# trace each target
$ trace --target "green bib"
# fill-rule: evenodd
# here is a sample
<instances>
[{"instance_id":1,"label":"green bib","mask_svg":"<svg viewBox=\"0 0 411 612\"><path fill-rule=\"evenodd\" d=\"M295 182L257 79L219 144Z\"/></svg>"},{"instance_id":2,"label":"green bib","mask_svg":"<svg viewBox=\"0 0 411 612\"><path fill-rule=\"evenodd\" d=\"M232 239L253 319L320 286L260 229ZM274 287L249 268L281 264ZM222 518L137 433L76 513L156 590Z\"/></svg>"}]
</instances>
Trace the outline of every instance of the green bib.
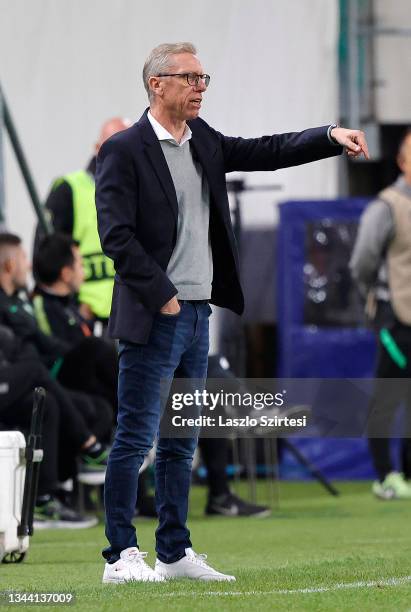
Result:
<instances>
[{"instance_id":1,"label":"green bib","mask_svg":"<svg viewBox=\"0 0 411 612\"><path fill-rule=\"evenodd\" d=\"M114 276L115 272L113 261L103 254L97 228L97 216L95 202L95 184L93 178L84 169L66 175L54 182L53 189L64 181L70 185L73 196L73 238L78 242L83 261L85 276L85 280L79 292L79 301L88 305L96 316L102 318L108 318L110 314Z\"/></svg>"}]
</instances>

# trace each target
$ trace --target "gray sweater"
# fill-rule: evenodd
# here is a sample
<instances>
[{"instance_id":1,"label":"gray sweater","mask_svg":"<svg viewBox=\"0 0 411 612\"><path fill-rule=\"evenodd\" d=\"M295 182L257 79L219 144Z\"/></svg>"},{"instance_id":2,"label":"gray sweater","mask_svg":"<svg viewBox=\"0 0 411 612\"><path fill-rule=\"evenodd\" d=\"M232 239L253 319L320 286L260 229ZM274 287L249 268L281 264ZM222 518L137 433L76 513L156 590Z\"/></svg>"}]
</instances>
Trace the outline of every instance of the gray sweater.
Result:
<instances>
[{"instance_id":1,"label":"gray sweater","mask_svg":"<svg viewBox=\"0 0 411 612\"><path fill-rule=\"evenodd\" d=\"M177 195L178 209L177 237L176 244L167 268L167 275L178 291L177 299L192 300L208 300L211 296L211 286L213 274L212 256L209 235L209 216L210 198L208 182L199 163L194 160L189 140L181 146L171 141L162 140L160 143L168 165Z\"/></svg>"},{"instance_id":2,"label":"gray sweater","mask_svg":"<svg viewBox=\"0 0 411 612\"><path fill-rule=\"evenodd\" d=\"M356 240L350 262L350 268L353 277L357 282L362 293L366 294L371 287L375 287L377 299L389 302L390 298L385 254L388 246L394 235L394 222L390 207L387 203L380 199L375 199L366 209L361 217ZM411 199L411 186L407 184L401 175L392 186Z\"/></svg>"}]
</instances>

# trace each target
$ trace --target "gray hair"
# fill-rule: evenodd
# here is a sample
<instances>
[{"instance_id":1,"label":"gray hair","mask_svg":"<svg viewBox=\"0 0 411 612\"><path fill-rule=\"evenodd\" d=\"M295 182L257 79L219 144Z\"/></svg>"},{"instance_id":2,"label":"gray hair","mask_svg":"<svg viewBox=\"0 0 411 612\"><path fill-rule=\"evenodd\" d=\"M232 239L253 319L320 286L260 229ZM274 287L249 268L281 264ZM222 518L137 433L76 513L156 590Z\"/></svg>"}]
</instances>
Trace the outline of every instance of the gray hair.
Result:
<instances>
[{"instance_id":1,"label":"gray hair","mask_svg":"<svg viewBox=\"0 0 411 612\"><path fill-rule=\"evenodd\" d=\"M182 42L178 43L165 43L158 46L153 49L146 60L143 69L143 83L148 95L149 100L152 101L153 95L148 83L150 77L155 76L170 69L172 65L172 55L183 53L189 53L195 55L197 52L196 48L192 43L186 42Z\"/></svg>"}]
</instances>

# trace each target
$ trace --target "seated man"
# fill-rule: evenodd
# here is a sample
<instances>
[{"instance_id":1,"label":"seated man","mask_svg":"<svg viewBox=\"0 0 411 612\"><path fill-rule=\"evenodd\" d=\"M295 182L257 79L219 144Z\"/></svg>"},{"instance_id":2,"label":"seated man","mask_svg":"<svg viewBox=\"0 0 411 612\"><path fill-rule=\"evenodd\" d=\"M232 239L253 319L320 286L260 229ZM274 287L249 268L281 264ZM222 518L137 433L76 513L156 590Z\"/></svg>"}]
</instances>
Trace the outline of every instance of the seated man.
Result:
<instances>
[{"instance_id":1,"label":"seated man","mask_svg":"<svg viewBox=\"0 0 411 612\"><path fill-rule=\"evenodd\" d=\"M117 354L113 342L94 337L85 319L81 315L76 297L84 280L83 265L78 243L65 234L57 233L44 237L39 243L33 259L33 272L36 282L33 300L34 310L38 324L44 334L56 338L65 344L69 349L64 355L64 359L58 375L61 382L70 388L77 389L106 398L114 411L117 405L117 377L118 373Z\"/></svg>"},{"instance_id":2,"label":"seated man","mask_svg":"<svg viewBox=\"0 0 411 612\"><path fill-rule=\"evenodd\" d=\"M54 380L63 363L65 355L69 353L70 345L54 337L45 335L38 327L30 301L21 297L20 292L26 288L29 265L25 252L18 237L4 232L0 237L0 323L12 330L19 343L19 349L16 353L18 359L22 352L25 358L43 364L48 372L49 379L54 383L53 392L57 397L61 408L73 412L82 423L82 428L88 432L80 464L80 470L85 473L99 474L99 481L103 482L108 451L100 440L111 433L112 418L110 406L102 399L77 392L69 392Z\"/></svg>"},{"instance_id":3,"label":"seated man","mask_svg":"<svg viewBox=\"0 0 411 612\"><path fill-rule=\"evenodd\" d=\"M83 421L69 403L62 401L58 386L43 365L22 350L19 342L9 328L0 325L0 429L20 429L27 432L30 427L33 397L33 389L39 385L47 390L42 427L42 437L43 459L40 467L39 480L34 518L35 527L61 527L80 528L92 526L98 522L96 518L83 516L60 501L57 496L59 480L63 480L70 476L69 462L66 455L82 454L93 440Z\"/></svg>"}]
</instances>

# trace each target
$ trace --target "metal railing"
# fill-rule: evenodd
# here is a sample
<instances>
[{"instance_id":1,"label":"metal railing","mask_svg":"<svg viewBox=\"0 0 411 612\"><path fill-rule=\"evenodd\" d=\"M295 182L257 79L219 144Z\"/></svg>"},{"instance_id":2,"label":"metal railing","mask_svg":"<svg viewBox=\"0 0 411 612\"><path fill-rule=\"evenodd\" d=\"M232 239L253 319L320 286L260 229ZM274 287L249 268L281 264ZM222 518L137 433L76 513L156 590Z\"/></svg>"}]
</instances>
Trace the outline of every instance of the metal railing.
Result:
<instances>
[{"instance_id":1,"label":"metal railing","mask_svg":"<svg viewBox=\"0 0 411 612\"><path fill-rule=\"evenodd\" d=\"M5 188L5 173L3 139L4 132L7 131L18 165L20 169L33 206L42 230L46 233L51 233L51 227L40 201L33 177L31 172L19 138L0 82L0 224L4 224L6 215Z\"/></svg>"}]
</instances>

